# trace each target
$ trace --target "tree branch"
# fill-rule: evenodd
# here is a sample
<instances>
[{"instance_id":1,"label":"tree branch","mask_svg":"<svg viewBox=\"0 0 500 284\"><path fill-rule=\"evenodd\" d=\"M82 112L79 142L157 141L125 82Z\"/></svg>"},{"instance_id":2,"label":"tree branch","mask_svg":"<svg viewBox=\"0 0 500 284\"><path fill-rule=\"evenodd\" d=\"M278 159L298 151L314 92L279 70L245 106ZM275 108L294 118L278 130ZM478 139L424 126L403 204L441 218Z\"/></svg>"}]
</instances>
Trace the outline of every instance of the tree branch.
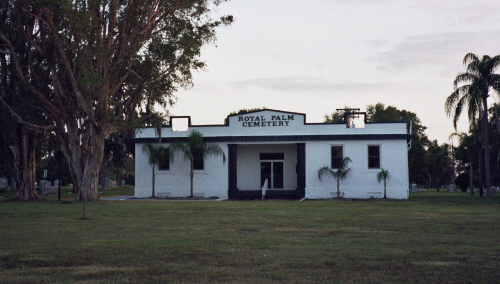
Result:
<instances>
[{"instance_id":1,"label":"tree branch","mask_svg":"<svg viewBox=\"0 0 500 284\"><path fill-rule=\"evenodd\" d=\"M9 48L11 52L11 56L15 64L18 75L21 80L26 83L30 90L43 104L46 110L51 114L56 117L64 117L63 113L57 108L42 94L38 91L30 84L26 80L22 71L15 51L11 43L4 34L4 33L0 31L0 38L6 43Z\"/></svg>"},{"instance_id":2,"label":"tree branch","mask_svg":"<svg viewBox=\"0 0 500 284\"><path fill-rule=\"evenodd\" d=\"M55 125L52 125L42 126L30 123L23 120L9 105L5 102L1 96L0 95L0 100L2 103L7 109L12 116L20 123L33 130L44 132L48 131L52 131L56 129Z\"/></svg>"}]
</instances>

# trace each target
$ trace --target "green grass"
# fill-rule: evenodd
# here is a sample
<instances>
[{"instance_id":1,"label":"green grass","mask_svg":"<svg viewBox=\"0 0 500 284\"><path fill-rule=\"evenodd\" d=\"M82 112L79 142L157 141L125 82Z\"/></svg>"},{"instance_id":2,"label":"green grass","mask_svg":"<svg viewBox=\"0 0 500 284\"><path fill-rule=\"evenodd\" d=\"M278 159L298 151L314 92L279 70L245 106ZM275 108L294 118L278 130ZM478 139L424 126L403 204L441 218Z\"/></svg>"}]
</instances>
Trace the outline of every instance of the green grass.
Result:
<instances>
[{"instance_id":1,"label":"green grass","mask_svg":"<svg viewBox=\"0 0 500 284\"><path fill-rule=\"evenodd\" d=\"M137 283L165 282L176 283L478 283L496 283L500 277L500 193L490 199L459 193L438 192L434 190L412 194L409 201L209 201L101 201L87 203L87 220L82 220L82 202L63 204L52 200L32 203L12 202L0 202L0 283L68 283Z\"/></svg>"},{"instance_id":2,"label":"green grass","mask_svg":"<svg viewBox=\"0 0 500 284\"><path fill-rule=\"evenodd\" d=\"M110 196L125 195L134 196L134 187L112 187L112 188L104 190L103 189L99 190L100 197ZM61 187L61 200L68 201L75 200L76 194L72 192L72 187ZM0 200L3 200L16 197L16 193L15 189L10 188L0 192ZM59 197L45 197L39 194L39 197L47 200L56 201Z\"/></svg>"}]
</instances>

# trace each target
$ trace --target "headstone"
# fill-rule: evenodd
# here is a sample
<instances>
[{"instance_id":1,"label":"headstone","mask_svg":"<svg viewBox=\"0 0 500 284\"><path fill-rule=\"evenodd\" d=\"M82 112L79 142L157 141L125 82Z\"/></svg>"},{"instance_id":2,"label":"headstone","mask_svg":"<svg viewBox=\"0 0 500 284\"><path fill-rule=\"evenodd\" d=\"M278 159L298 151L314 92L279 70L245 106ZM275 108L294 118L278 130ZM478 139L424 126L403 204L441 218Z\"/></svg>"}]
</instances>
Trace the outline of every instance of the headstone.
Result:
<instances>
[{"instance_id":1,"label":"headstone","mask_svg":"<svg viewBox=\"0 0 500 284\"><path fill-rule=\"evenodd\" d=\"M417 185L418 184L412 184L411 186L413 194L414 193L418 192Z\"/></svg>"},{"instance_id":2,"label":"headstone","mask_svg":"<svg viewBox=\"0 0 500 284\"><path fill-rule=\"evenodd\" d=\"M109 177L105 177L102 179L102 183L101 185L103 189L109 189L111 186L111 179Z\"/></svg>"},{"instance_id":3,"label":"headstone","mask_svg":"<svg viewBox=\"0 0 500 284\"><path fill-rule=\"evenodd\" d=\"M448 191L451 192L455 192L456 190L456 186L454 184L450 184L448 187Z\"/></svg>"},{"instance_id":4,"label":"headstone","mask_svg":"<svg viewBox=\"0 0 500 284\"><path fill-rule=\"evenodd\" d=\"M116 187L116 181L115 180L111 180L111 187Z\"/></svg>"},{"instance_id":5,"label":"headstone","mask_svg":"<svg viewBox=\"0 0 500 284\"><path fill-rule=\"evenodd\" d=\"M59 179L58 179L54 181L53 184L54 186L59 187Z\"/></svg>"},{"instance_id":6,"label":"headstone","mask_svg":"<svg viewBox=\"0 0 500 284\"><path fill-rule=\"evenodd\" d=\"M6 178L0 178L0 189L2 189L8 187L8 179Z\"/></svg>"},{"instance_id":7,"label":"headstone","mask_svg":"<svg viewBox=\"0 0 500 284\"><path fill-rule=\"evenodd\" d=\"M52 186L50 181L46 180L41 180L40 183L40 190L43 196L44 195L45 195L48 188Z\"/></svg>"},{"instance_id":8,"label":"headstone","mask_svg":"<svg viewBox=\"0 0 500 284\"><path fill-rule=\"evenodd\" d=\"M499 191L499 187L492 186L490 187L491 189L491 193L495 193L498 189Z\"/></svg>"},{"instance_id":9,"label":"headstone","mask_svg":"<svg viewBox=\"0 0 500 284\"><path fill-rule=\"evenodd\" d=\"M49 196L47 197L53 196L57 196L58 192L58 187L54 186L47 186L45 189L44 197L45 196Z\"/></svg>"},{"instance_id":10,"label":"headstone","mask_svg":"<svg viewBox=\"0 0 500 284\"><path fill-rule=\"evenodd\" d=\"M119 184L123 187L127 186L126 185L126 181L125 180L121 180L121 184Z\"/></svg>"}]
</instances>

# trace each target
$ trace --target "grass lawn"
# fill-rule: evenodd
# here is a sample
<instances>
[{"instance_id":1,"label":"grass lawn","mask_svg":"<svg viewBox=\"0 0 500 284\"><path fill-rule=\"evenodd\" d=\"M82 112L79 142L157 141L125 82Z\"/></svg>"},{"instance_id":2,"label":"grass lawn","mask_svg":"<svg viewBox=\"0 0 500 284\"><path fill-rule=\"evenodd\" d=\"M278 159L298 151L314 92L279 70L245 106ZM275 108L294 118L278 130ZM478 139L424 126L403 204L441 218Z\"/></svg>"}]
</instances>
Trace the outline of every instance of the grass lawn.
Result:
<instances>
[{"instance_id":1,"label":"grass lawn","mask_svg":"<svg viewBox=\"0 0 500 284\"><path fill-rule=\"evenodd\" d=\"M226 201L101 201L87 203L87 220L82 220L82 202L61 203L53 199L42 202L0 202L0 283L111 283L161 282L180 283L451 283L500 283L500 193L490 199L459 193L438 192L434 191L412 193L409 201Z\"/></svg>"}]
</instances>

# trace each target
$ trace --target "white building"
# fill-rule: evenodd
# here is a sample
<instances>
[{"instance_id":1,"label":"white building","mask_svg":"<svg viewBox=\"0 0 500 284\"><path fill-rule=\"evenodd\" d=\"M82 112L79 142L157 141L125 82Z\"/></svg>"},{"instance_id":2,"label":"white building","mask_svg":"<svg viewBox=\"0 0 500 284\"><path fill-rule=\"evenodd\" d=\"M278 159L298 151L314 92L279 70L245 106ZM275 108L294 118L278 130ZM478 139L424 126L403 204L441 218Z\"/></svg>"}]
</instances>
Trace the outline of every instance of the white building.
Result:
<instances>
[{"instance_id":1,"label":"white building","mask_svg":"<svg viewBox=\"0 0 500 284\"><path fill-rule=\"evenodd\" d=\"M390 179L387 184L387 198L407 199L409 191L408 170L408 145L410 137L407 131L406 122L382 123L366 122L365 113L357 113L346 118L347 123L306 123L305 114L265 109L240 115L228 116L228 125L191 125L191 117L172 117L169 126L162 127L161 136L162 146L167 147L174 141L186 141L189 131L195 129L202 133L205 141L218 143L228 160L224 162L221 156L198 161L194 173L194 196L229 198L261 198L264 181L268 180L266 197L286 197L318 199L336 197L336 183L334 179L326 177L320 181L317 170L326 165L334 168L339 159L348 156L353 161L348 165L352 170L351 175L339 185L344 198L363 198L382 197L384 189L383 183L377 183L376 174L382 169L389 169ZM166 161L156 172L155 192L158 197L187 197L190 191L189 163L179 156L171 161ZM152 170L142 149L144 143L157 143L158 139L154 128L144 128L135 136L135 197L150 197L152 193Z\"/></svg>"}]
</instances>

